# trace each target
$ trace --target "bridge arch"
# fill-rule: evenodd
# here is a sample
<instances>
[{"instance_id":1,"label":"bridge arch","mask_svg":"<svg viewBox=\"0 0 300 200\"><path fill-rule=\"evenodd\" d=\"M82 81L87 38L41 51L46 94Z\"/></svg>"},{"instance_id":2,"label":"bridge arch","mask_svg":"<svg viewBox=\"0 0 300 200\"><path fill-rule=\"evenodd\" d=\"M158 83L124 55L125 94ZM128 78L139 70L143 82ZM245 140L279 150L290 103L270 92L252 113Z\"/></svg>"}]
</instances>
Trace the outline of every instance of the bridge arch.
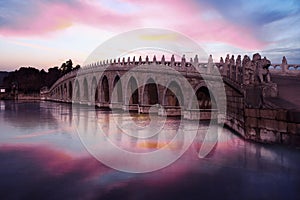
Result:
<instances>
[{"instance_id":1,"label":"bridge arch","mask_svg":"<svg viewBox=\"0 0 300 200\"><path fill-rule=\"evenodd\" d=\"M84 101L88 101L89 100L88 96L89 97L88 87L88 83L86 78L84 78L83 85L83 99Z\"/></svg>"},{"instance_id":2,"label":"bridge arch","mask_svg":"<svg viewBox=\"0 0 300 200\"><path fill-rule=\"evenodd\" d=\"M153 78L149 78L144 86L144 88L142 92L142 96L143 100L142 99L143 104L147 105L151 105L158 104L159 102L158 87L156 83Z\"/></svg>"},{"instance_id":3,"label":"bridge arch","mask_svg":"<svg viewBox=\"0 0 300 200\"><path fill-rule=\"evenodd\" d=\"M98 100L97 84L97 81L95 75L92 80L91 87L91 92L90 99L92 103L96 103Z\"/></svg>"},{"instance_id":4,"label":"bridge arch","mask_svg":"<svg viewBox=\"0 0 300 200\"><path fill-rule=\"evenodd\" d=\"M195 91L195 95L196 99L191 99L192 102L191 105L189 105L190 108L195 109L211 109L213 108L213 104L216 104L215 98L209 90L207 86L203 84L202 84L198 86Z\"/></svg>"},{"instance_id":5,"label":"bridge arch","mask_svg":"<svg viewBox=\"0 0 300 200\"><path fill-rule=\"evenodd\" d=\"M67 100L67 84L65 81L63 88L63 95L62 99Z\"/></svg>"},{"instance_id":6,"label":"bridge arch","mask_svg":"<svg viewBox=\"0 0 300 200\"><path fill-rule=\"evenodd\" d=\"M174 80L169 83L167 88L165 89L163 97L163 105L166 106L184 106L184 99L182 90L179 83L176 81Z\"/></svg>"},{"instance_id":7,"label":"bridge arch","mask_svg":"<svg viewBox=\"0 0 300 200\"><path fill-rule=\"evenodd\" d=\"M73 90L72 83L73 82L69 81L68 86L68 98L71 100L73 97L72 98L73 94Z\"/></svg>"},{"instance_id":8,"label":"bridge arch","mask_svg":"<svg viewBox=\"0 0 300 200\"><path fill-rule=\"evenodd\" d=\"M126 101L127 99L126 103L128 103L130 105L135 104L139 104L139 95L137 79L133 76L132 75L129 79L127 86Z\"/></svg>"},{"instance_id":9,"label":"bridge arch","mask_svg":"<svg viewBox=\"0 0 300 200\"><path fill-rule=\"evenodd\" d=\"M109 93L109 83L108 79L106 75L104 75L101 80L101 86L100 84L101 89L100 96L102 102L109 103L110 99L109 96L110 98Z\"/></svg>"},{"instance_id":10,"label":"bridge arch","mask_svg":"<svg viewBox=\"0 0 300 200\"><path fill-rule=\"evenodd\" d=\"M117 74L114 79L113 82L113 94L117 96L114 96L112 99L117 102L123 102L123 98L122 83L119 75Z\"/></svg>"},{"instance_id":11,"label":"bridge arch","mask_svg":"<svg viewBox=\"0 0 300 200\"><path fill-rule=\"evenodd\" d=\"M80 87L79 82L80 81L76 80L74 90L75 95L75 99L76 101L80 101Z\"/></svg>"},{"instance_id":12,"label":"bridge arch","mask_svg":"<svg viewBox=\"0 0 300 200\"><path fill-rule=\"evenodd\" d=\"M60 85L60 95L59 99L62 100L64 96L63 93L63 85L64 84Z\"/></svg>"}]
</instances>

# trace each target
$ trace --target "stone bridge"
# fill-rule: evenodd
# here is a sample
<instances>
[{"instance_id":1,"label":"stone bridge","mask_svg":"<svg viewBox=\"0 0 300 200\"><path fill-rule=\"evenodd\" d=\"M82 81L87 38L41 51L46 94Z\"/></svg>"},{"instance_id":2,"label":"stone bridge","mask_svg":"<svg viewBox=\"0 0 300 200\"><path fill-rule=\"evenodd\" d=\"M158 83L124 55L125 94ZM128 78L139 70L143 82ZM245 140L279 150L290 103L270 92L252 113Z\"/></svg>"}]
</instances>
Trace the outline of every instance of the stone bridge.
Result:
<instances>
[{"instance_id":1,"label":"stone bridge","mask_svg":"<svg viewBox=\"0 0 300 200\"><path fill-rule=\"evenodd\" d=\"M281 64L273 64L265 58L261 58L260 54L254 54L252 60L247 55L242 58L240 54L236 59L232 56L227 55L225 62L222 57L218 63L214 63L210 55L208 62L199 62L197 55L188 62L184 56L177 62L173 55L170 61L166 61L164 56L158 61L155 56L150 62L148 55L144 61L140 56L138 61L133 58L104 61L90 64L77 71L73 71L65 75L55 82L49 90L41 92L43 97L48 100L90 105L99 107L133 111L141 113L154 113L164 116L182 116L186 119L195 120L208 120L213 119L224 122L226 126L235 131L247 139L263 142L274 143L280 143L296 145L300 145L300 112L296 109L285 109L291 102L284 103L277 84L271 80L287 79L292 76L296 81L300 80L300 71L299 65L288 65L285 56Z\"/></svg>"}]
</instances>

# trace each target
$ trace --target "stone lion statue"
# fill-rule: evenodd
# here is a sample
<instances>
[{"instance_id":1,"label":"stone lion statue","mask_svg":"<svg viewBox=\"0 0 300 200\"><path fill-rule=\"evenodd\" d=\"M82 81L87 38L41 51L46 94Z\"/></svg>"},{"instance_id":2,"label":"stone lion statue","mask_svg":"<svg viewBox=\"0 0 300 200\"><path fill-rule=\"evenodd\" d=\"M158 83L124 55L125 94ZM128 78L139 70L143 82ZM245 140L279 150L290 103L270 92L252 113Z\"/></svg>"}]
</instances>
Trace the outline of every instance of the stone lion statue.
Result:
<instances>
[{"instance_id":1,"label":"stone lion statue","mask_svg":"<svg viewBox=\"0 0 300 200\"><path fill-rule=\"evenodd\" d=\"M253 55L252 64L254 71L255 69L257 80L261 83L267 83L271 82L270 74L269 69L268 69L271 64L270 60L266 59L266 57L265 56L262 60L260 54L257 53Z\"/></svg>"}]
</instances>

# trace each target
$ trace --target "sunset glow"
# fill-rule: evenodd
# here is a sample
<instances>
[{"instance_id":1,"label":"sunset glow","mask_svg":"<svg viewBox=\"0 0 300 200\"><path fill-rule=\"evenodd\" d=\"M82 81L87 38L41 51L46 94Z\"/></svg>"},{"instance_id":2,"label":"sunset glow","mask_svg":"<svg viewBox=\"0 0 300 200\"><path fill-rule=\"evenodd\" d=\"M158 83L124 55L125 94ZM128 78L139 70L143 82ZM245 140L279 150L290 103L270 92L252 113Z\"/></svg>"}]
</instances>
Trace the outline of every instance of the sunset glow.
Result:
<instances>
[{"instance_id":1,"label":"sunset glow","mask_svg":"<svg viewBox=\"0 0 300 200\"><path fill-rule=\"evenodd\" d=\"M299 40L300 6L299 1L291 0L283 2L278 0L272 1L272 7L269 0L253 1L236 0L229 2L217 0L210 1L198 0L168 0L164 1L156 0L149 1L127 0L101 0L97 1L89 0L74 0L52 1L44 0L36 1L32 0L26 1L0 1L0 43L1 47L0 70L13 70L21 66L33 66L39 68L47 68L59 65L66 60L71 59L76 63L82 64L89 54L101 43L117 34L139 28L161 28L173 30L186 35L200 44L209 54L213 54L216 60L228 53L237 54L251 54L258 51L271 59L273 63L280 63L283 55L285 54L290 63L299 63Z\"/></svg>"}]
</instances>

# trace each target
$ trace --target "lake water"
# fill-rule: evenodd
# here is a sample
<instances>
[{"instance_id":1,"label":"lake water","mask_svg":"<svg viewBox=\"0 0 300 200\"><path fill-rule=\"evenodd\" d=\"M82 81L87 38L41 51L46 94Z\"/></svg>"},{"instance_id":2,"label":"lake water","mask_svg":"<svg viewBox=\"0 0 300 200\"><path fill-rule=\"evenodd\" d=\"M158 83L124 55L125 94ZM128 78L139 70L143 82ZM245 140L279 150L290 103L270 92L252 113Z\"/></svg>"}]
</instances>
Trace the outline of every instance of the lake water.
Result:
<instances>
[{"instance_id":1,"label":"lake water","mask_svg":"<svg viewBox=\"0 0 300 200\"><path fill-rule=\"evenodd\" d=\"M300 199L300 150L295 148L275 145L260 144L246 141L224 128L216 128L218 142L205 158L198 157L209 124L205 123L183 122L176 118L161 119L153 116L154 128L163 125L161 132L158 136L154 135L148 139L142 138L152 133L144 128L151 123L149 116L124 113L116 113L85 106L73 106L69 104L39 101L33 102L26 102L0 101L0 199L198 199ZM124 156L113 149L117 148L130 153L136 157ZM161 169L146 173L129 173L123 171L152 171L155 167ZM196 137L190 138L196 126L198 129ZM194 140L189 148L185 149L185 143ZM125 134L119 129L135 130ZM179 130L183 130L178 138L174 139ZM163 148L168 152L160 153ZM134 135L143 137L136 139ZM134 123L138 128L133 129ZM160 152L152 157L147 155L153 155Z\"/></svg>"}]
</instances>

